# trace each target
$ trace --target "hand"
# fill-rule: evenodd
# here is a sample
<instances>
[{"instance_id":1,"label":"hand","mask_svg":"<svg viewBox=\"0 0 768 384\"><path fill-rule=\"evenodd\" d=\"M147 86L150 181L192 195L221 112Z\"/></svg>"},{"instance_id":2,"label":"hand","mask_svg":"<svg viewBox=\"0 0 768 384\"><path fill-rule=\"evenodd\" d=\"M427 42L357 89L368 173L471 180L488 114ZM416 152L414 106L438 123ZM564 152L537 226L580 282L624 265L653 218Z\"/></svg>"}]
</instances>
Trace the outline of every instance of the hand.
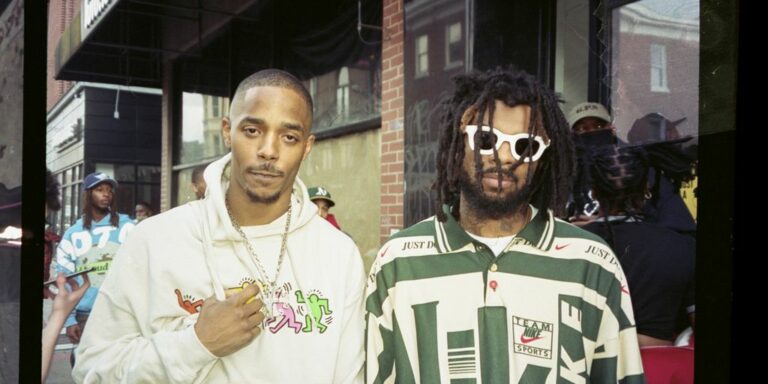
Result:
<instances>
[{"instance_id":1,"label":"hand","mask_svg":"<svg viewBox=\"0 0 768 384\"><path fill-rule=\"evenodd\" d=\"M42 382L45 382L49 370L58 336L63 325L67 317L80 300L90 285L87 274L83 276L83 284L80 286L75 278L67 279L63 273L59 273L56 279L56 283L58 290L58 294L54 294L47 286L44 290L45 295L53 299L53 305L51 313L49 317L49 321L43 331L42 344ZM73 343L77 343L80 339L82 327L78 324L67 328L67 335ZM71 285L71 291L68 289L67 284Z\"/></svg>"},{"instance_id":2,"label":"hand","mask_svg":"<svg viewBox=\"0 0 768 384\"><path fill-rule=\"evenodd\" d=\"M79 323L70 326L66 328L66 334L71 342L75 344L79 343L82 333L82 329Z\"/></svg>"},{"instance_id":3,"label":"hand","mask_svg":"<svg viewBox=\"0 0 768 384\"><path fill-rule=\"evenodd\" d=\"M75 278L66 279L65 275L60 272L57 277L56 284L59 293L53 294L49 289L48 292L53 298L53 303L52 312L61 312L67 314L71 312L83 296L90 285L88 274L83 274L83 285L79 285ZM67 283L71 288L71 290L66 287Z\"/></svg>"},{"instance_id":4,"label":"hand","mask_svg":"<svg viewBox=\"0 0 768 384\"><path fill-rule=\"evenodd\" d=\"M263 305L262 301L254 298L259 292L259 288L254 284L250 284L240 292L230 295L222 302L212 296L205 300L194 328L198 338L205 347L213 354L219 357L226 356L235 352L249 344L261 331L259 327L264 318L264 314L260 312Z\"/></svg>"}]
</instances>

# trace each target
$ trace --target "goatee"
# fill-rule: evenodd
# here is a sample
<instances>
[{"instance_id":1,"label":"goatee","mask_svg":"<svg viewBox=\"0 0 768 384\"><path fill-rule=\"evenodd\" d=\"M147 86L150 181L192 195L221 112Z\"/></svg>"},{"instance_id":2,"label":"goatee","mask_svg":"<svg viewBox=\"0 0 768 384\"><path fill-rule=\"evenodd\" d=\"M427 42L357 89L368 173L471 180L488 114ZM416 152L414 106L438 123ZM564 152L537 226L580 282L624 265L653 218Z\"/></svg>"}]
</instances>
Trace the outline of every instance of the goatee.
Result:
<instances>
[{"instance_id":1,"label":"goatee","mask_svg":"<svg viewBox=\"0 0 768 384\"><path fill-rule=\"evenodd\" d=\"M462 168L459 175L459 182L460 192L478 219L492 219L496 220L513 215L519 212L521 208L529 204L532 194L533 189L530 182L526 183L521 189L502 195L498 195L492 196L485 193L480 181L472 181L469 176L466 170ZM512 171L502 171L502 176L508 177L516 184L517 178ZM494 170L489 170L484 173L497 172Z\"/></svg>"},{"instance_id":2,"label":"goatee","mask_svg":"<svg viewBox=\"0 0 768 384\"><path fill-rule=\"evenodd\" d=\"M277 201L280 196L279 192L272 195L266 196L261 196L252 191L248 189L245 189L247 195L252 203L271 204Z\"/></svg>"}]
</instances>

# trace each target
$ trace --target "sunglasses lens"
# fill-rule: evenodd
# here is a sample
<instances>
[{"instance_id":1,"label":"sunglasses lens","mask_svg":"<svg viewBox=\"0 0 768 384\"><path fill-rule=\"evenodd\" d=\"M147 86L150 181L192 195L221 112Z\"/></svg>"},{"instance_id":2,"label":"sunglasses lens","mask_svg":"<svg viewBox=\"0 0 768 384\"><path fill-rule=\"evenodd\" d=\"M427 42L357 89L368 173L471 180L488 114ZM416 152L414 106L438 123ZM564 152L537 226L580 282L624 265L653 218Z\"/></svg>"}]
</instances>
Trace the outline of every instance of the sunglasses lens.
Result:
<instances>
[{"instance_id":1,"label":"sunglasses lens","mask_svg":"<svg viewBox=\"0 0 768 384\"><path fill-rule=\"evenodd\" d=\"M515 153L521 157L526 156L532 156L538 153L540 145L537 141L528 138L518 139L515 145Z\"/></svg>"},{"instance_id":2,"label":"sunglasses lens","mask_svg":"<svg viewBox=\"0 0 768 384\"><path fill-rule=\"evenodd\" d=\"M481 150L492 150L496 143L497 139L496 135L491 132L483 131L478 131L477 135L479 135L479 144Z\"/></svg>"}]
</instances>

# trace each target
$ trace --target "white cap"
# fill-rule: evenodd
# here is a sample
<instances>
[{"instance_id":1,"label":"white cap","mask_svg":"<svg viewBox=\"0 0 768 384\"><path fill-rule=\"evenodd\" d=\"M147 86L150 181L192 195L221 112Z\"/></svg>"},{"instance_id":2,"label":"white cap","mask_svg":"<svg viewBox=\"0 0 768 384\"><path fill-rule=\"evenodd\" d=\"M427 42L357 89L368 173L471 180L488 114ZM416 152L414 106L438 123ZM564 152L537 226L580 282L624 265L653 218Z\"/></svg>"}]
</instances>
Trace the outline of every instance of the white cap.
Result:
<instances>
[{"instance_id":1,"label":"white cap","mask_svg":"<svg viewBox=\"0 0 768 384\"><path fill-rule=\"evenodd\" d=\"M577 105L570 111L568 121L571 128L580 120L586 117L595 117L610 123L612 119L611 116L605 107L601 104L593 102L585 102Z\"/></svg>"}]
</instances>

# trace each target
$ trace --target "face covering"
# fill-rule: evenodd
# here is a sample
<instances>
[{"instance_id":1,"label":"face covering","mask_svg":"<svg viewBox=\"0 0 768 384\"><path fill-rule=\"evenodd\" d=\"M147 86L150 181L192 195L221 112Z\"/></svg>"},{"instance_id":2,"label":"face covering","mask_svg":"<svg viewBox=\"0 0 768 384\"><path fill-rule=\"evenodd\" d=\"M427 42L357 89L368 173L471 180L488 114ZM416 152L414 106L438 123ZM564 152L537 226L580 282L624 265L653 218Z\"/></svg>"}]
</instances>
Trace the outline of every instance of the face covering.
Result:
<instances>
[{"instance_id":1,"label":"face covering","mask_svg":"<svg viewBox=\"0 0 768 384\"><path fill-rule=\"evenodd\" d=\"M574 139L576 143L587 147L593 147L605 145L612 145L617 143L616 138L611 129L605 129L581 134L579 135L575 135L575 139Z\"/></svg>"}]
</instances>

